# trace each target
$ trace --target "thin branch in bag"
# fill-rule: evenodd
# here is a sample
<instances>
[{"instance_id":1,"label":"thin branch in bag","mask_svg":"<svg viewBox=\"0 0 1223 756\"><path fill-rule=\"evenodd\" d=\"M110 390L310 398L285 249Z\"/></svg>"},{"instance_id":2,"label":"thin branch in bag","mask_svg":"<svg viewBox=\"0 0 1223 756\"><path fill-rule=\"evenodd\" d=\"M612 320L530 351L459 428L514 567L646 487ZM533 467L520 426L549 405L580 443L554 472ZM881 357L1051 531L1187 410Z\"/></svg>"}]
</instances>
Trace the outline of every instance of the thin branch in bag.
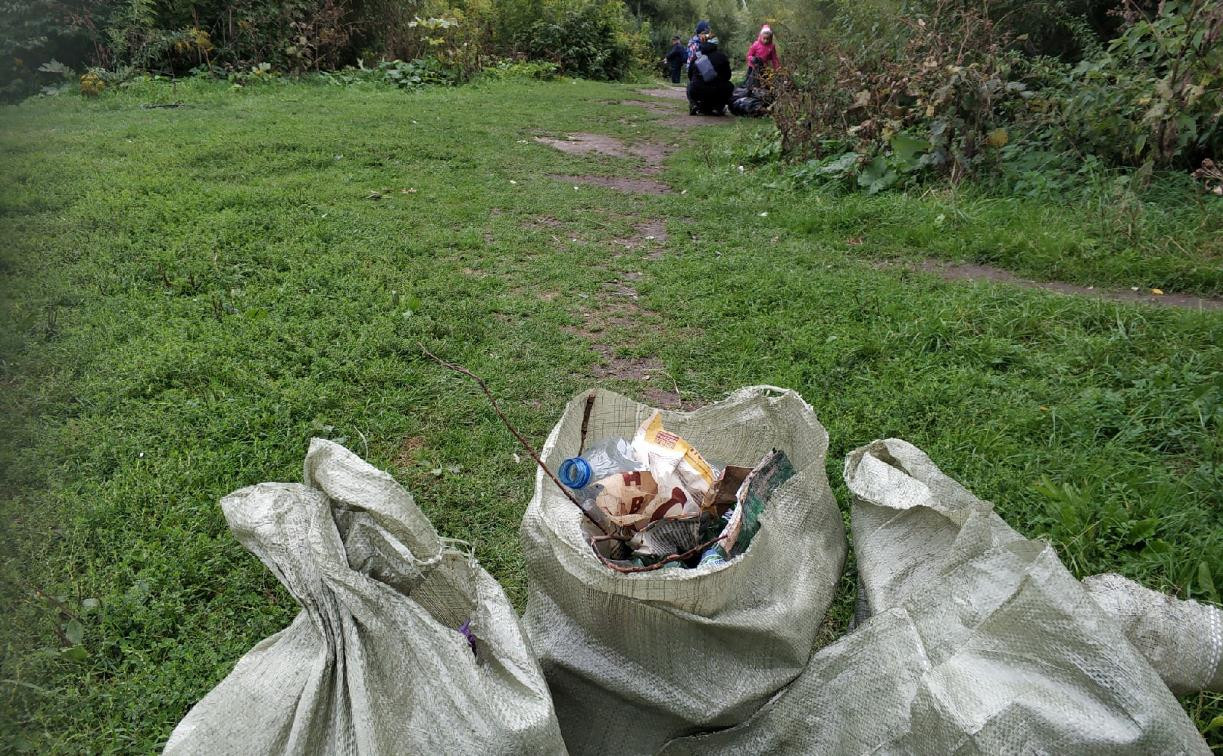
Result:
<instances>
[{"instance_id":1,"label":"thin branch in bag","mask_svg":"<svg viewBox=\"0 0 1223 756\"><path fill-rule=\"evenodd\" d=\"M585 400L583 416L580 433L579 448L579 457L585 450L585 446L588 430L590 417L595 400L595 394L592 390L587 396Z\"/></svg>"},{"instance_id":2,"label":"thin branch in bag","mask_svg":"<svg viewBox=\"0 0 1223 756\"><path fill-rule=\"evenodd\" d=\"M594 517L590 515L576 498L558 479L552 471L548 469L534 449L510 422L499 406L484 380L466 368L443 360L428 350L423 343L417 342L424 354L442 366L471 378L477 384L489 401L494 411L505 426L517 440L539 467L556 485L561 492L582 511L583 515L602 532L606 532Z\"/></svg>"},{"instance_id":3,"label":"thin branch in bag","mask_svg":"<svg viewBox=\"0 0 1223 756\"><path fill-rule=\"evenodd\" d=\"M624 540L618 537L605 537L593 536L589 541L592 549L605 566L618 572L626 574L646 572L657 570L671 562L686 560L701 553L723 539L727 537L727 534L722 534L685 552L670 555L655 564L639 567L623 567L614 563L603 556L596 547L596 543L607 540Z\"/></svg>"}]
</instances>

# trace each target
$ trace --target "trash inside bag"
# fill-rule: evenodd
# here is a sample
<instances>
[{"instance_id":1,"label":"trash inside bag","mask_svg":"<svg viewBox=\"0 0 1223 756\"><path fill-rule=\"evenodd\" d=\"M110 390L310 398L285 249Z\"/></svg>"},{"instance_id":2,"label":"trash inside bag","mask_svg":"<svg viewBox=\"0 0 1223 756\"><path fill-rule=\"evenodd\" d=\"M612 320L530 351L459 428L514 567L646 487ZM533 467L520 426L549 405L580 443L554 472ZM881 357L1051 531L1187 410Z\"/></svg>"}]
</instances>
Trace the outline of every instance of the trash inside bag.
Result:
<instances>
[{"instance_id":1,"label":"trash inside bag","mask_svg":"<svg viewBox=\"0 0 1223 756\"><path fill-rule=\"evenodd\" d=\"M768 494L794 472L783 452L773 451L753 468L708 462L692 444L664 427L661 411L654 411L637 429L631 442L624 438L608 438L582 448L579 456L566 458L557 469L558 480L571 490L593 527L585 529L595 551L610 568L618 570L670 566L695 567L702 563L720 563L746 549L755 533ZM756 491L749 508L744 507L748 477L764 476L774 484L768 491ZM773 474L783 466L786 473L779 478Z\"/></svg>"},{"instance_id":2,"label":"trash inside bag","mask_svg":"<svg viewBox=\"0 0 1223 756\"><path fill-rule=\"evenodd\" d=\"M377 753L560 753L564 751L549 691L514 610L498 583L469 556L440 538L408 493L391 478L333 442L313 439L305 461L305 484L266 483L242 489L222 499L222 508L236 538L271 570L303 608L290 627L260 642L236 663L234 670L190 710L171 735L164 751L175 754Z\"/></svg>"},{"instance_id":3,"label":"trash inside bag","mask_svg":"<svg viewBox=\"0 0 1223 756\"><path fill-rule=\"evenodd\" d=\"M565 459L558 468L559 479L581 499L592 499L614 525L632 531L640 531L660 520L699 519L703 503L711 494L718 473L686 440L664 429L660 413L655 412L636 431L631 442L623 438L608 438L582 450L580 455Z\"/></svg>"},{"instance_id":4,"label":"trash inside bag","mask_svg":"<svg viewBox=\"0 0 1223 756\"><path fill-rule=\"evenodd\" d=\"M1123 614L1108 609L1064 568L1050 544L1023 538L960 484L943 474L924 453L905 441L893 439L873 443L848 455L844 476L852 496L853 538L861 584L871 616L849 635L817 652L793 683L744 722L722 731L676 738L661 751L666 754L817 753L1210 753L1207 746L1144 652L1128 639ZM1192 658L1210 666L1209 641L1200 638L1216 620L1199 612L1193 615L1199 642ZM1218 679L1216 668L1199 668L1196 680Z\"/></svg>"},{"instance_id":5,"label":"trash inside bag","mask_svg":"<svg viewBox=\"0 0 1223 756\"><path fill-rule=\"evenodd\" d=\"M802 671L814 647L816 631L835 591L846 550L843 522L826 479L827 435L810 406L795 392L762 386L744 389L723 401L689 413L663 412L657 416L662 428L711 459L749 472L778 449L792 472L763 481L762 509L742 518L738 555L689 569L676 566L628 575L608 568L589 542L589 520L541 470L521 530L528 575L528 601L524 621L552 691L562 731L570 753L652 753L673 737L704 729L731 727L744 721ZM572 400L540 453L549 470L580 453L588 441L634 437L655 415L654 409L602 389ZM716 536L728 524L719 516L707 524ZM730 499L741 489L742 476L734 484ZM653 527L686 521L661 519ZM666 549L674 535L658 536Z\"/></svg>"}]
</instances>

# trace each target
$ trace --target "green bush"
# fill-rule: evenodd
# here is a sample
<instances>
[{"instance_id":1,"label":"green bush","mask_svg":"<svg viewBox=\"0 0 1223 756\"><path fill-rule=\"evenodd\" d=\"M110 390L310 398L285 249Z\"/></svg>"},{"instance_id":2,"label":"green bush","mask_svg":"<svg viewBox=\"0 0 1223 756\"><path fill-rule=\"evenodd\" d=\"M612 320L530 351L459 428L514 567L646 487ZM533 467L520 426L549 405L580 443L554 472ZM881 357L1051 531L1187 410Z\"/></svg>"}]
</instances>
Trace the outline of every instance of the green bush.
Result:
<instances>
[{"instance_id":1,"label":"green bush","mask_svg":"<svg viewBox=\"0 0 1223 756\"><path fill-rule=\"evenodd\" d=\"M567 74L604 79L621 78L646 59L649 25L630 18L621 0L367 0L359 2L340 0L231 0L74 0L21 3L0 1L0 97L21 98L61 79L38 69L56 59L77 72L95 66L111 72L141 72L179 76L202 71L230 77L247 77L252 71L299 74L311 71L341 71L363 60L426 61L433 67L422 80L437 75L464 82L497 60L530 58L548 62ZM403 75L407 81L418 75L414 72Z\"/></svg>"},{"instance_id":2,"label":"green bush","mask_svg":"<svg viewBox=\"0 0 1223 756\"><path fill-rule=\"evenodd\" d=\"M907 2L834 0L820 30L786 55L788 70L779 79L773 113L785 155L803 162L794 175L802 180L845 180L873 193L929 176L985 178L1018 192L1052 195L1089 183L1107 171L1141 169L1136 186L1154 167L1194 168L1223 149L1223 4L1216 0L1165 0L1150 12L1137 2L1036 2L1023 18L1015 18L1013 0L996 0L972 7L950 0Z\"/></svg>"},{"instance_id":3,"label":"green bush","mask_svg":"<svg viewBox=\"0 0 1223 756\"><path fill-rule=\"evenodd\" d=\"M635 66L644 65L648 57L647 34L634 30L623 5L619 0L577 0L553 4L545 8L545 16L527 28L524 50L531 58L552 61L563 74L598 79L619 79L627 75Z\"/></svg>"},{"instance_id":4,"label":"green bush","mask_svg":"<svg viewBox=\"0 0 1223 756\"><path fill-rule=\"evenodd\" d=\"M546 81L556 78L559 72L559 68L555 63L544 61L501 59L494 63L486 66L481 70L480 78L490 80L501 80L520 79Z\"/></svg>"},{"instance_id":5,"label":"green bush","mask_svg":"<svg viewBox=\"0 0 1223 756\"><path fill-rule=\"evenodd\" d=\"M1164 0L1153 14L1145 14L1135 3L1128 3L1126 24L1121 34L1100 55L1080 62L1067 77L1064 88L1056 93L1059 99L1056 112L1064 127L1064 139L1070 146L1118 164L1137 165L1150 162L1157 166L1179 165L1190 166L1223 152L1223 4L1215 0Z\"/></svg>"}]
</instances>

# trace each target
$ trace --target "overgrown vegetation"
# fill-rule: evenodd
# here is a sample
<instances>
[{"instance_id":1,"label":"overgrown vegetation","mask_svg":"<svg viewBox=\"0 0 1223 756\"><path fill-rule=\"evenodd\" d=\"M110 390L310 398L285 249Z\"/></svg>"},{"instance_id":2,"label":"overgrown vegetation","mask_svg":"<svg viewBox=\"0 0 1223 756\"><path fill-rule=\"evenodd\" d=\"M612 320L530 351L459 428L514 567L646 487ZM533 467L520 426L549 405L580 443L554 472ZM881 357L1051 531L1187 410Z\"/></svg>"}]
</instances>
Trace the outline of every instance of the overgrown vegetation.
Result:
<instances>
[{"instance_id":1,"label":"overgrown vegetation","mask_svg":"<svg viewBox=\"0 0 1223 756\"><path fill-rule=\"evenodd\" d=\"M1069 184L1084 188L1092 182L1067 180L1085 170L1126 169L1143 184L1155 169L1173 168L1187 173L1223 151L1223 5L1215 0L1016 3L998 0L967 4L954 0L847 2L817 3L822 21L809 33L789 27L788 73L780 79L773 113L787 157L808 161L807 174L851 182L872 193L934 177L972 178L998 185L1002 190L1026 192L1043 181L1057 191Z\"/></svg>"},{"instance_id":2,"label":"overgrown vegetation","mask_svg":"<svg viewBox=\"0 0 1223 756\"><path fill-rule=\"evenodd\" d=\"M517 528L535 475L482 396L420 354L417 342L486 376L516 425L539 445L569 397L597 382L641 398L677 388L687 402L713 401L750 382L793 387L811 402L830 431L829 475L843 504L842 455L880 436L912 440L1027 536L1047 536L1078 576L1113 570L1179 596L1217 602L1223 551L1223 355L1217 314L1121 305L1002 286L966 285L861 259L868 256L984 257L1040 276L1155 285L1170 278L1217 291L1220 203L1158 177L1144 201L1118 216L1091 200L997 199L967 183L924 193L850 193L836 186L791 186L775 164L746 165L752 125L697 135L661 176L688 194L629 195L552 180L548 174L640 175L638 162L555 152L531 136L597 130L628 140L685 140L642 109L613 103L638 95L618 84L506 82L466 88L429 87L407 100L394 89L275 78L250 87L196 78L175 83L141 79L102 98L40 98L0 110L0 277L0 410L7 422L0 440L0 749L22 752L155 751L178 720L256 641L286 626L298 609L272 576L230 536L216 502L227 492L262 480L297 480L308 437L322 434L346 444L405 483L443 535L472 541L477 556L521 606L525 584ZM658 359L648 378L593 378L600 355L582 333L593 329L613 357ZM588 319L618 293L632 274L642 310L630 318ZM663 221L669 236L630 249L621 244L644 218ZM1218 695L1183 699L1202 729L1223 712ZM826 637L842 632L855 596L851 573Z\"/></svg>"},{"instance_id":3,"label":"overgrown vegetation","mask_svg":"<svg viewBox=\"0 0 1223 756\"><path fill-rule=\"evenodd\" d=\"M649 28L631 19L621 0L371 0L367 2L320 0L155 3L150 0L41 0L33 3L0 3L0 95L15 99L49 86L50 93L62 89L64 75L94 77L88 84L81 79L81 93L90 94L143 73L178 76L196 73L234 77L256 72L287 74L373 67L383 62L413 66L446 81L466 81L485 68L529 59L550 63L565 75L602 79L622 78L646 60Z\"/></svg>"}]
</instances>

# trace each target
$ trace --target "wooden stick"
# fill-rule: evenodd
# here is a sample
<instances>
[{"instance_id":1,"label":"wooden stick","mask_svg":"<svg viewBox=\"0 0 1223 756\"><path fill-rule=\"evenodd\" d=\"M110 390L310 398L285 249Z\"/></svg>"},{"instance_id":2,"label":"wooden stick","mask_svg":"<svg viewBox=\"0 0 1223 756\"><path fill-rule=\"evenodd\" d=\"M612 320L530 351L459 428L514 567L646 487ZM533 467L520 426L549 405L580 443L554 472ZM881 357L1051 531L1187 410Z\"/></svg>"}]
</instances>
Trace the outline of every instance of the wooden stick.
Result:
<instances>
[{"instance_id":1,"label":"wooden stick","mask_svg":"<svg viewBox=\"0 0 1223 756\"><path fill-rule=\"evenodd\" d=\"M606 533L596 520L587 512L569 489L562 484L552 471L548 469L534 449L509 421L499 406L484 380L466 368L459 365L447 362L430 352L422 342L417 343L426 355L444 367L473 379L488 399L492 407L506 428L510 431L539 467L556 485L561 491L583 514L601 532Z\"/></svg>"},{"instance_id":2,"label":"wooden stick","mask_svg":"<svg viewBox=\"0 0 1223 756\"><path fill-rule=\"evenodd\" d=\"M585 451L585 447L590 417L595 399L595 394L592 390L588 394L585 400L583 417L580 432L579 455Z\"/></svg>"},{"instance_id":3,"label":"wooden stick","mask_svg":"<svg viewBox=\"0 0 1223 756\"><path fill-rule=\"evenodd\" d=\"M683 561L702 552L725 538L728 534L722 534L685 552L671 555L652 565L626 568L616 564L602 555L594 545L600 540L614 540L609 538L592 537L589 542L599 559L608 567L618 572L626 574L654 571L661 568L670 562Z\"/></svg>"}]
</instances>

